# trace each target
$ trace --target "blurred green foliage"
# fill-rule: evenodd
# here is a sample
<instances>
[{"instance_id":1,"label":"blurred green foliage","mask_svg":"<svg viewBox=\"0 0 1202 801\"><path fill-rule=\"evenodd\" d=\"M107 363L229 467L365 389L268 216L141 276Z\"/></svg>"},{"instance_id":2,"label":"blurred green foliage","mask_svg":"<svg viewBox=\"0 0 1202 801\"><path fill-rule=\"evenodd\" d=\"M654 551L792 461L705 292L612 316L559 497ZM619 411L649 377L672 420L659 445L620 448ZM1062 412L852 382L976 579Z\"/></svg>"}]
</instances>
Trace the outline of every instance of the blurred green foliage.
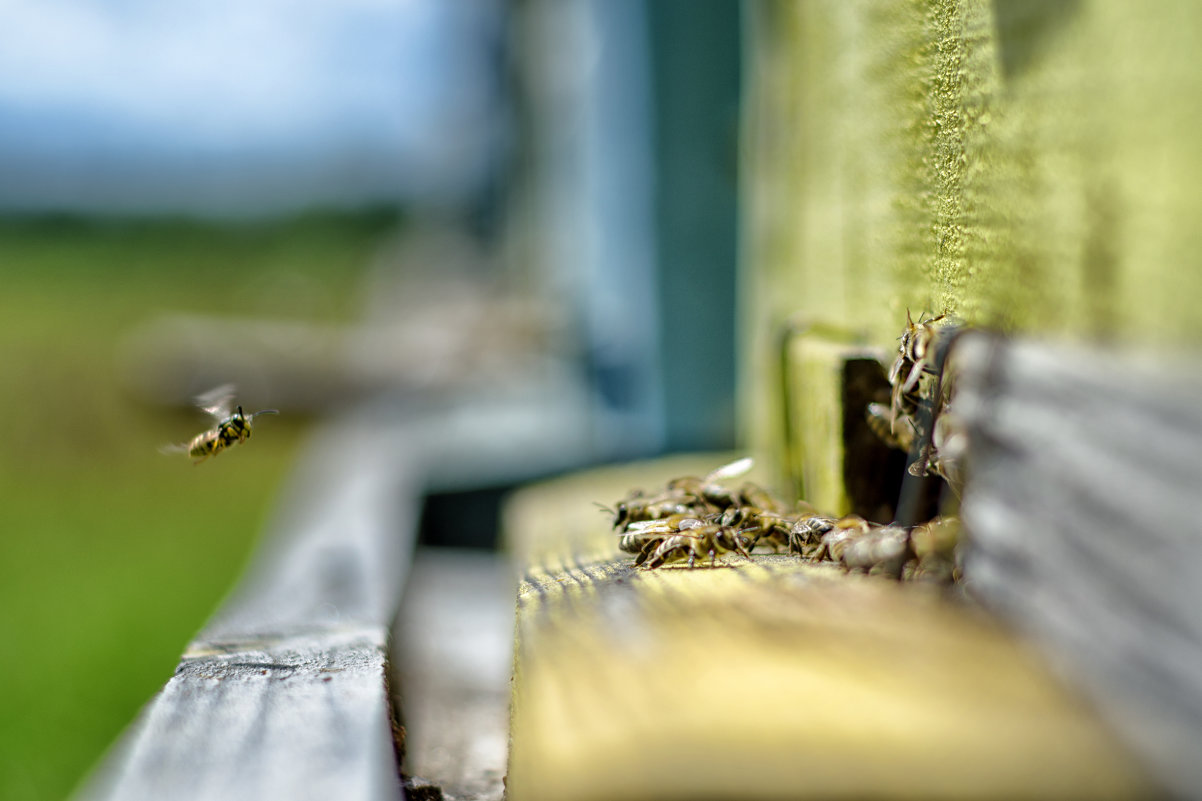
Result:
<instances>
[{"instance_id":1,"label":"blurred green foliage","mask_svg":"<svg viewBox=\"0 0 1202 801\"><path fill-rule=\"evenodd\" d=\"M157 452L161 444L186 439L207 426L198 414L151 409L125 393L118 378L116 353L123 335L147 317L167 311L269 316L331 321L354 316L360 274L380 243L398 227L395 213L315 214L283 221L223 224L178 220L135 221L46 218L0 221L0 413L0 613L0 799L64 798L171 674L184 647L232 586L268 516L304 432L304 421L285 413L264 421L252 443L197 467Z\"/></svg>"}]
</instances>

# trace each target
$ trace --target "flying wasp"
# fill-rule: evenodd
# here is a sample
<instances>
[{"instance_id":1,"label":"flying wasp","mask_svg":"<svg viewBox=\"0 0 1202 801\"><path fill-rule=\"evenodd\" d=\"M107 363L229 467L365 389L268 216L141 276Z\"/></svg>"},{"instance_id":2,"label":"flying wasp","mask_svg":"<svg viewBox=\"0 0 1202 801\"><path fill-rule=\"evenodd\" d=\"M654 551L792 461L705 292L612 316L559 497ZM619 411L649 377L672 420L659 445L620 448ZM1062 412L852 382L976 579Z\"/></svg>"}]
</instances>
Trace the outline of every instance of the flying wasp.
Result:
<instances>
[{"instance_id":1,"label":"flying wasp","mask_svg":"<svg viewBox=\"0 0 1202 801\"><path fill-rule=\"evenodd\" d=\"M197 406L218 421L213 428L194 437L188 442L169 445L161 450L165 452L186 452L198 464L211 456L215 456L230 446L244 442L251 436L253 420L262 414L280 414L276 409L265 409L249 414L244 413L242 406L233 407L234 385L222 385L199 396L194 400Z\"/></svg>"}]
</instances>

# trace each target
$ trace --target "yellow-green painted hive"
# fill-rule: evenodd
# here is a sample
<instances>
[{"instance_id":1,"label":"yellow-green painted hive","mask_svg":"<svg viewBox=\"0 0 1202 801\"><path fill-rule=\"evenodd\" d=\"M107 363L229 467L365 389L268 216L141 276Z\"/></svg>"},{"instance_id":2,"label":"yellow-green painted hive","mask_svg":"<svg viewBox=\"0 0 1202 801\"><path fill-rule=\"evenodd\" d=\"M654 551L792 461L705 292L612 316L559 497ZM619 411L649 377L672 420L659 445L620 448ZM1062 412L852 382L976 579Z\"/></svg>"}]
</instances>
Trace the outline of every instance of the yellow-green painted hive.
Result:
<instances>
[{"instance_id":1,"label":"yellow-green painted hive","mask_svg":"<svg viewBox=\"0 0 1202 801\"><path fill-rule=\"evenodd\" d=\"M782 450L777 344L784 321L800 319L862 332L870 345L893 348L907 312L954 313L969 323L1048 338L1167 343L1197 348L1202 339L1202 19L1200 3L1051 0L838 0L805 2L750 2L744 149L742 419L745 438L755 451L779 462ZM811 452L821 432L800 431ZM829 394L806 402L838 404ZM815 410L806 419L831 417Z\"/></svg>"}]
</instances>

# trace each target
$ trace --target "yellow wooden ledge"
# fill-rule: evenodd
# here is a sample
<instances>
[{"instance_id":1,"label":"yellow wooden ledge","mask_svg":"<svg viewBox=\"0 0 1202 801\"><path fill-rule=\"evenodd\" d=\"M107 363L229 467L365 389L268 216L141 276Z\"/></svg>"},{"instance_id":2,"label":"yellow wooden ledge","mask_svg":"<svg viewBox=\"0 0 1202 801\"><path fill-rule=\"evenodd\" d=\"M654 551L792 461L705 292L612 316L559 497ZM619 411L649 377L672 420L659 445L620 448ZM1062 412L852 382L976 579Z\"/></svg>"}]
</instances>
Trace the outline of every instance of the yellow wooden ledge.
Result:
<instances>
[{"instance_id":1,"label":"yellow wooden ledge","mask_svg":"<svg viewBox=\"0 0 1202 801\"><path fill-rule=\"evenodd\" d=\"M692 463L676 461L578 475L521 491L506 508L507 541L524 570L518 598L508 791L510 799L839 798L1146 798L1152 791L1139 770L1086 709L1050 677L1031 654L977 609L936 589L844 574L838 567L806 564L789 555L756 554L752 562L728 555L714 567L633 570L631 557L618 551L605 517L591 504L614 501L635 485L651 488L676 475L702 473L723 461L719 457Z\"/></svg>"}]
</instances>

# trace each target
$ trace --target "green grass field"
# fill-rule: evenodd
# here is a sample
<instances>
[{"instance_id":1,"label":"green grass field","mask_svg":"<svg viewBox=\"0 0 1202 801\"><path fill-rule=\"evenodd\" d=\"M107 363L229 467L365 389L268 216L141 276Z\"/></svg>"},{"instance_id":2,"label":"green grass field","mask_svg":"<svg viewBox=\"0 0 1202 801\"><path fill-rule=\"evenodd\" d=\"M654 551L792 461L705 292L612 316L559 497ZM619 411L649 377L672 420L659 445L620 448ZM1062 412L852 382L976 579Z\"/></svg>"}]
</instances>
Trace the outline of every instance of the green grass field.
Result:
<instances>
[{"instance_id":1,"label":"green grass field","mask_svg":"<svg viewBox=\"0 0 1202 801\"><path fill-rule=\"evenodd\" d=\"M234 583L270 512L307 426L287 413L263 420L253 442L198 467L158 452L160 444L186 439L206 426L202 417L154 410L126 394L118 380L115 351L122 335L151 315L172 311L334 320L354 315L359 274L383 238L396 229L395 215L314 215L278 222L224 226L182 221L133 222L44 219L0 221L0 414L5 423L0 445L0 762L0 799L52 799L65 797L170 675L183 648Z\"/></svg>"}]
</instances>

